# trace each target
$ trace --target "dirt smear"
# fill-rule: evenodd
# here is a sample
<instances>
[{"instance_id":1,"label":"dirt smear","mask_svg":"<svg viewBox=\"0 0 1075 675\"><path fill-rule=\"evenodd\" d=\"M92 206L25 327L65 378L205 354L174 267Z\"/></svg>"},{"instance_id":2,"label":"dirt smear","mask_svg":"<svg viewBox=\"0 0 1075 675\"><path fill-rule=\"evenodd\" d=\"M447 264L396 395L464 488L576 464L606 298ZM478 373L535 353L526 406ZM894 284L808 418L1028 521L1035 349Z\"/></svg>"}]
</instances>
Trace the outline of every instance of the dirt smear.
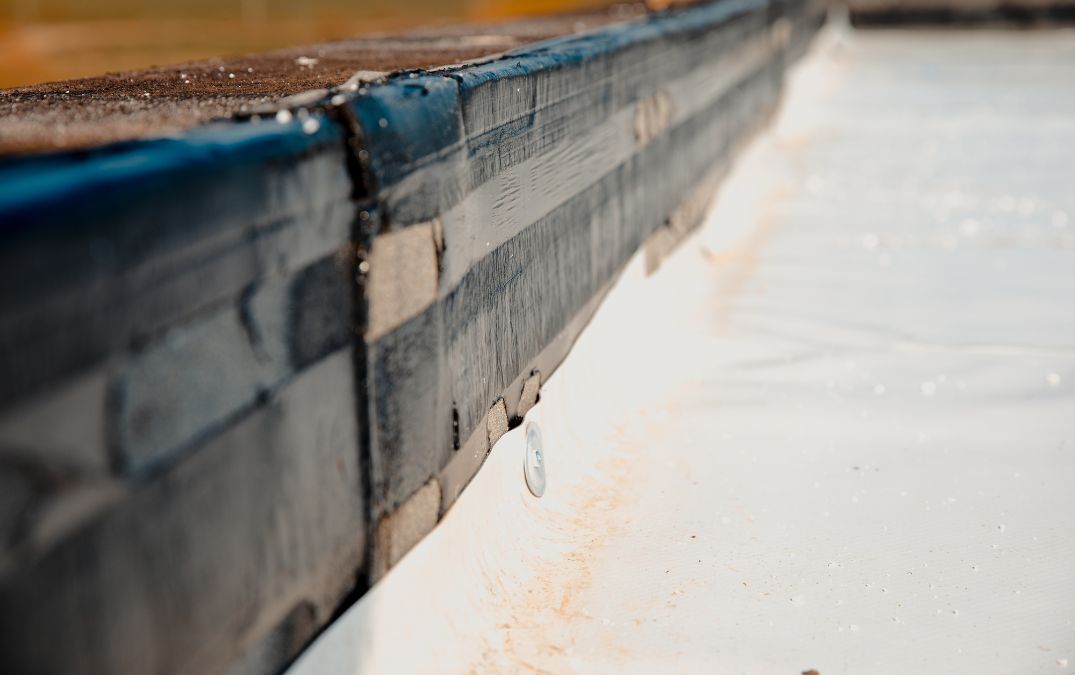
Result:
<instances>
[{"instance_id":1,"label":"dirt smear","mask_svg":"<svg viewBox=\"0 0 1075 675\"><path fill-rule=\"evenodd\" d=\"M588 479L575 488L568 501L570 508L566 513L548 513L549 525L555 536L569 541L567 549L553 561L540 561L536 575L526 589L507 589L499 579L490 578L487 588L489 602L499 604L502 615L496 632L484 638L484 647L467 673L495 672L558 673L575 672L579 657L586 657L576 651L579 630L602 620L592 615L586 604L600 572L600 565L608 563L602 557L611 542L624 534L630 525L624 522L624 514L643 491L646 477L640 469L639 453L646 452L637 439L661 437L663 427L672 422L665 417L643 415L644 419L640 424L617 426L607 439L612 451L598 462ZM632 662L632 654L624 642L622 630L631 621L627 616L604 631L599 652L601 662ZM589 652L593 645L582 645Z\"/></svg>"}]
</instances>

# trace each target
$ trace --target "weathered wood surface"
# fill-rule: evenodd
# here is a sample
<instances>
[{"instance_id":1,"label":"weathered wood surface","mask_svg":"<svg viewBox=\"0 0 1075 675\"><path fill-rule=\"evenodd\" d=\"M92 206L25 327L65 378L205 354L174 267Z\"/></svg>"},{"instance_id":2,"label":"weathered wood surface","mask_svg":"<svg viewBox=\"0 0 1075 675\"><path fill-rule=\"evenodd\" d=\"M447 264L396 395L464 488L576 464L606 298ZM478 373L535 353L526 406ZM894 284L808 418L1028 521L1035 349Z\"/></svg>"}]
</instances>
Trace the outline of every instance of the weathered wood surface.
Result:
<instances>
[{"instance_id":1,"label":"weathered wood surface","mask_svg":"<svg viewBox=\"0 0 1075 675\"><path fill-rule=\"evenodd\" d=\"M280 668L346 599L360 593L434 525L479 467L489 448L531 405L627 260L648 242L656 263L691 226L737 146L767 120L780 95L783 72L822 21L822 6L803 1L723 0L679 10L627 17L626 22L439 69L404 71L277 102L279 110L198 126L168 138L138 138L75 152L7 158L0 163L0 478L5 488L0 510L0 661L8 672L216 672L237 663L254 672Z\"/></svg>"},{"instance_id":2,"label":"weathered wood surface","mask_svg":"<svg viewBox=\"0 0 1075 675\"><path fill-rule=\"evenodd\" d=\"M851 0L847 3L851 21L856 27L945 26L1044 27L1075 23L1075 3L1065 0Z\"/></svg>"}]
</instances>

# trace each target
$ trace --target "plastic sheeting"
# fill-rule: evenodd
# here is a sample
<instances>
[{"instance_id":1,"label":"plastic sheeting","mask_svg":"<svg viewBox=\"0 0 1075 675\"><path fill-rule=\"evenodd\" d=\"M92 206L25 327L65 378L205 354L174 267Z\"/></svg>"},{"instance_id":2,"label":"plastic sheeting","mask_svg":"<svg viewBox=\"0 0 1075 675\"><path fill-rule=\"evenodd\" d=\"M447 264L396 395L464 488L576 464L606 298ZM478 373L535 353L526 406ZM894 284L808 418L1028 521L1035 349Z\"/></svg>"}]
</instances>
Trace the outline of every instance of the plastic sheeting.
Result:
<instances>
[{"instance_id":1,"label":"plastic sheeting","mask_svg":"<svg viewBox=\"0 0 1075 675\"><path fill-rule=\"evenodd\" d=\"M829 34L797 73L775 127L740 160L705 227L651 278L633 263L527 417L541 427L549 479L544 498L532 497L523 480L524 426L507 434L440 526L323 636L294 667L292 673L484 672L959 673L1075 673L1075 233L1075 117L1075 43L1069 33Z\"/></svg>"}]
</instances>

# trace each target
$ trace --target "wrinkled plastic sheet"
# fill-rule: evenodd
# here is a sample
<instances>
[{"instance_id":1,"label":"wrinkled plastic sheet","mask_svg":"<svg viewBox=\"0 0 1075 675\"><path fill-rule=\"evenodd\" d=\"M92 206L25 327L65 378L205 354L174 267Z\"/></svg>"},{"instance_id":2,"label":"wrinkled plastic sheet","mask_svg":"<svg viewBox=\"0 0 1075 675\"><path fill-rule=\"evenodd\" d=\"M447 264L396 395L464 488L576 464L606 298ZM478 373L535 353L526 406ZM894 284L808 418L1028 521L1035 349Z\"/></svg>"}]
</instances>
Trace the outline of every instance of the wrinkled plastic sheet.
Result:
<instances>
[{"instance_id":1,"label":"wrinkled plastic sheet","mask_svg":"<svg viewBox=\"0 0 1075 675\"><path fill-rule=\"evenodd\" d=\"M441 525L317 642L293 668L293 673L478 672L977 673L1075 672L1075 193L1069 185L1075 169L1075 43L1067 32L844 34L829 33L797 72L777 124L739 160L704 228L651 278L634 262L526 418L542 429L548 488L538 500L523 481L524 426L505 436Z\"/></svg>"}]
</instances>

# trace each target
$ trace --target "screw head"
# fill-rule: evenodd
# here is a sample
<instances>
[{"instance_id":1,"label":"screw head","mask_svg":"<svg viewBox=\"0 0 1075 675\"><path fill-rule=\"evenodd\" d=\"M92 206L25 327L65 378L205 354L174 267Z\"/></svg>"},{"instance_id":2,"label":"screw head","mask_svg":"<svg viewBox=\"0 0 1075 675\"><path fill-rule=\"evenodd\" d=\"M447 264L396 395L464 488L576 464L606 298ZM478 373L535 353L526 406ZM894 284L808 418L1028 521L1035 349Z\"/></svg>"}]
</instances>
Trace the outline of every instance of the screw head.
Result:
<instances>
[{"instance_id":1,"label":"screw head","mask_svg":"<svg viewBox=\"0 0 1075 675\"><path fill-rule=\"evenodd\" d=\"M524 475L528 488L535 497L541 497L544 493L546 486L546 477L542 437L540 427L532 422L527 425L526 434L526 451L524 461Z\"/></svg>"}]
</instances>

